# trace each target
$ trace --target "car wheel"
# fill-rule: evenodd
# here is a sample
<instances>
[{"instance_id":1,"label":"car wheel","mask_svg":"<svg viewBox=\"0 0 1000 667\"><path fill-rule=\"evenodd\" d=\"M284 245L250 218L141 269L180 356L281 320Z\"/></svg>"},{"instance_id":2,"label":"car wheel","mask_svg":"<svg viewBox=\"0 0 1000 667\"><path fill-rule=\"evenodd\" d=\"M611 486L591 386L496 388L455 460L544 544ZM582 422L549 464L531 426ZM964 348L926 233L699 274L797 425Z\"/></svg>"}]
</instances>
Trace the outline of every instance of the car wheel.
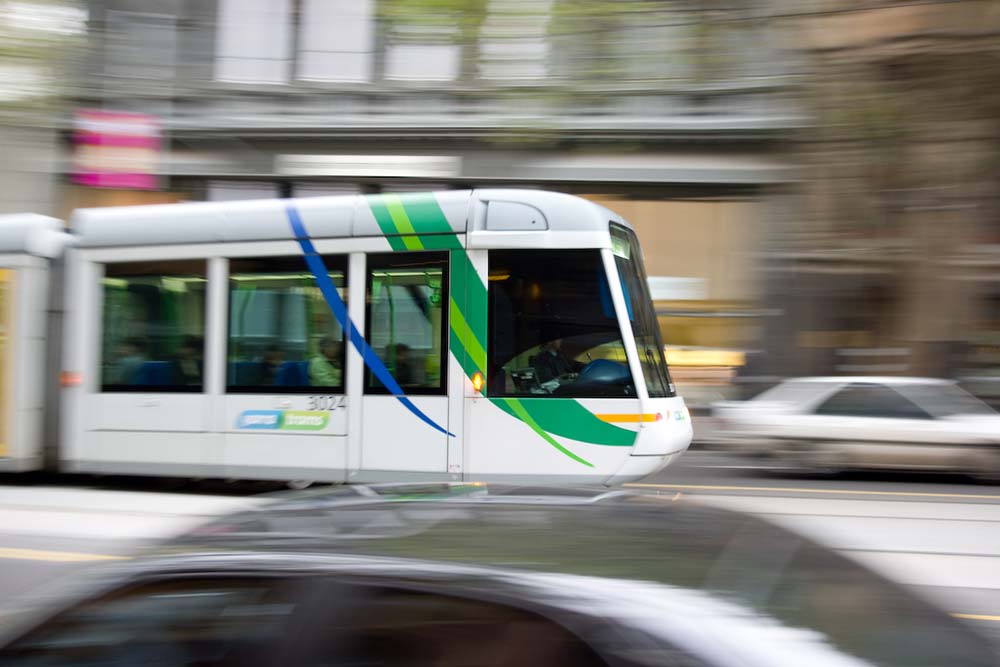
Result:
<instances>
[{"instance_id":1,"label":"car wheel","mask_svg":"<svg viewBox=\"0 0 1000 667\"><path fill-rule=\"evenodd\" d=\"M315 480L304 480L291 480L286 482L286 486L290 489L295 490L302 490L306 489L315 484Z\"/></svg>"}]
</instances>

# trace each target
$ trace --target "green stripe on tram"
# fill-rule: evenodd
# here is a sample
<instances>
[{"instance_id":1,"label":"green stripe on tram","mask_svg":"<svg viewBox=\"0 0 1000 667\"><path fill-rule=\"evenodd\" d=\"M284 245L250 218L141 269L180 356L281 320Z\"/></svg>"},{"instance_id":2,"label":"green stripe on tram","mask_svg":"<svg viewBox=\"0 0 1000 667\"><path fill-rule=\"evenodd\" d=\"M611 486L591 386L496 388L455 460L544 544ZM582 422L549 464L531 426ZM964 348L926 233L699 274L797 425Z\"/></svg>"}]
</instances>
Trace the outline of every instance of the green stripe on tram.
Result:
<instances>
[{"instance_id":1,"label":"green stripe on tram","mask_svg":"<svg viewBox=\"0 0 1000 667\"><path fill-rule=\"evenodd\" d=\"M506 410L516 416L533 430L548 443L567 456L589 467L595 467L591 463L580 457L564 447L556 441L537 423L529 412L525 408L519 399L494 399L494 403L502 403L506 405Z\"/></svg>"},{"instance_id":2,"label":"green stripe on tram","mask_svg":"<svg viewBox=\"0 0 1000 667\"><path fill-rule=\"evenodd\" d=\"M487 321L488 295L486 286L473 265L466 251L463 249L452 253L452 269L461 281L465 296L465 302L462 314L469 329L484 349L486 345L488 326ZM482 368L484 373L486 369L485 363Z\"/></svg>"},{"instance_id":3,"label":"green stripe on tram","mask_svg":"<svg viewBox=\"0 0 1000 667\"><path fill-rule=\"evenodd\" d=\"M404 207L398 195L385 195L384 202L392 222L399 233L403 235L402 240L407 250L422 250L424 247Z\"/></svg>"},{"instance_id":4,"label":"green stripe on tram","mask_svg":"<svg viewBox=\"0 0 1000 667\"><path fill-rule=\"evenodd\" d=\"M366 199L380 229L387 239L393 251L398 251L408 250L405 243L400 237L398 230L386 205L382 196L372 195L374 196L367 196Z\"/></svg>"},{"instance_id":5,"label":"green stripe on tram","mask_svg":"<svg viewBox=\"0 0 1000 667\"><path fill-rule=\"evenodd\" d=\"M452 297L450 304L451 329L458 337L466 354L473 364L473 373L477 371L485 373L487 358L486 351L475 334L468 325L457 303Z\"/></svg>"},{"instance_id":6,"label":"green stripe on tram","mask_svg":"<svg viewBox=\"0 0 1000 667\"><path fill-rule=\"evenodd\" d=\"M436 198L432 193L415 193L402 195L385 195L386 199L404 208L409 219L412 223L414 233L421 234L455 234Z\"/></svg>"},{"instance_id":7,"label":"green stripe on tram","mask_svg":"<svg viewBox=\"0 0 1000 667\"><path fill-rule=\"evenodd\" d=\"M633 447L638 432L622 428L602 421L573 398L539 397L541 398L524 398L519 401L535 422L548 433L583 442L605 446L622 447ZM505 399L490 399L497 405L510 413L501 402Z\"/></svg>"}]
</instances>

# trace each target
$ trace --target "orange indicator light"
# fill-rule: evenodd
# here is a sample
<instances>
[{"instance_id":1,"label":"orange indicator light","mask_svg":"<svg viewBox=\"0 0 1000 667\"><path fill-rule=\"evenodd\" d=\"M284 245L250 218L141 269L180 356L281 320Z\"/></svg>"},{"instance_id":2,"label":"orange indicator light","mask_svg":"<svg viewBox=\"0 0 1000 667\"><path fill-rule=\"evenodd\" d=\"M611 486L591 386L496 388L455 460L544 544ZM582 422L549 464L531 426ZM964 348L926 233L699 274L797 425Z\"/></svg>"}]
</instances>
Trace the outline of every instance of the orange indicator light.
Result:
<instances>
[{"instance_id":1,"label":"orange indicator light","mask_svg":"<svg viewBox=\"0 0 1000 667\"><path fill-rule=\"evenodd\" d=\"M78 372L64 371L60 375L60 383L62 387L66 388L80 386L82 383L82 374Z\"/></svg>"},{"instance_id":2,"label":"orange indicator light","mask_svg":"<svg viewBox=\"0 0 1000 667\"><path fill-rule=\"evenodd\" d=\"M484 386L484 375L478 371L473 374L472 379L473 388L478 392L481 392Z\"/></svg>"}]
</instances>

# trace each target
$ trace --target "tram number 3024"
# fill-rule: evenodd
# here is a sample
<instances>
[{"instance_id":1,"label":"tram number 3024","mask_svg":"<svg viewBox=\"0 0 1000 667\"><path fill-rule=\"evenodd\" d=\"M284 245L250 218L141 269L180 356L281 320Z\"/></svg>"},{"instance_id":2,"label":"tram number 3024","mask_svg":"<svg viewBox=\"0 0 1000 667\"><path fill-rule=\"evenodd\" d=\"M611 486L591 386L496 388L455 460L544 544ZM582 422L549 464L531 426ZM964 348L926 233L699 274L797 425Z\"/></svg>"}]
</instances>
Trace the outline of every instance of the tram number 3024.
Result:
<instances>
[{"instance_id":1,"label":"tram number 3024","mask_svg":"<svg viewBox=\"0 0 1000 667\"><path fill-rule=\"evenodd\" d=\"M346 408L347 404L347 397L342 395L341 396L329 395L318 395L314 396L309 396L309 410L314 411L334 411L338 409Z\"/></svg>"}]
</instances>

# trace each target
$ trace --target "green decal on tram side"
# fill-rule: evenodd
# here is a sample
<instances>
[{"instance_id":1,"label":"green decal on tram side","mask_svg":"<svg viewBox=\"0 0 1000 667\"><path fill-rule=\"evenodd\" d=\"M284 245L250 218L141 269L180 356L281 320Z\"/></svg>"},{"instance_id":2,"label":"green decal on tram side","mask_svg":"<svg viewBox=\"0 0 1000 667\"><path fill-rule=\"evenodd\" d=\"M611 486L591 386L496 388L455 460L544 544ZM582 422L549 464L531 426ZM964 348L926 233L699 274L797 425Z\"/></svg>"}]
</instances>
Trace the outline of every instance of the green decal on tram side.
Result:
<instances>
[{"instance_id":1,"label":"green decal on tram side","mask_svg":"<svg viewBox=\"0 0 1000 667\"><path fill-rule=\"evenodd\" d=\"M519 399L493 399L494 404L500 405L507 411L521 420L541 437L558 450L567 456L589 467L593 467L593 464L583 459L558 443L549 433L538 424Z\"/></svg>"},{"instance_id":2,"label":"green decal on tram side","mask_svg":"<svg viewBox=\"0 0 1000 667\"><path fill-rule=\"evenodd\" d=\"M371 195L367 200L378 225L394 251L423 250L449 250L451 259L449 316L451 349L469 379L477 372L487 374L487 318L488 296L487 289L433 194L400 195ZM491 398L491 402L508 414L523 422L548 443L567 456L586 466L594 466L558 443L551 434L597 445L612 446L632 446L638 433L603 422L574 399L536 398L519 399Z\"/></svg>"},{"instance_id":3,"label":"green decal on tram side","mask_svg":"<svg viewBox=\"0 0 1000 667\"><path fill-rule=\"evenodd\" d=\"M455 233L433 195L423 193L410 195L374 195L366 197L370 208L382 233L386 235L392 249L396 251L458 249L462 247Z\"/></svg>"},{"instance_id":4,"label":"green decal on tram side","mask_svg":"<svg viewBox=\"0 0 1000 667\"><path fill-rule=\"evenodd\" d=\"M487 338L487 290L466 252L462 249L451 251L452 269L450 282L451 308L453 315L450 319L452 349L456 351L456 356L467 376L471 378L477 371L486 376L487 366L486 342ZM464 303L460 302L464 297Z\"/></svg>"},{"instance_id":5,"label":"green decal on tram side","mask_svg":"<svg viewBox=\"0 0 1000 667\"><path fill-rule=\"evenodd\" d=\"M528 412L539 427L550 433L574 440L607 446L629 447L633 445L638 432L612 425L599 419L574 399L566 398L522 398L517 401ZM509 414L515 414L509 399L490 399L493 403Z\"/></svg>"}]
</instances>

